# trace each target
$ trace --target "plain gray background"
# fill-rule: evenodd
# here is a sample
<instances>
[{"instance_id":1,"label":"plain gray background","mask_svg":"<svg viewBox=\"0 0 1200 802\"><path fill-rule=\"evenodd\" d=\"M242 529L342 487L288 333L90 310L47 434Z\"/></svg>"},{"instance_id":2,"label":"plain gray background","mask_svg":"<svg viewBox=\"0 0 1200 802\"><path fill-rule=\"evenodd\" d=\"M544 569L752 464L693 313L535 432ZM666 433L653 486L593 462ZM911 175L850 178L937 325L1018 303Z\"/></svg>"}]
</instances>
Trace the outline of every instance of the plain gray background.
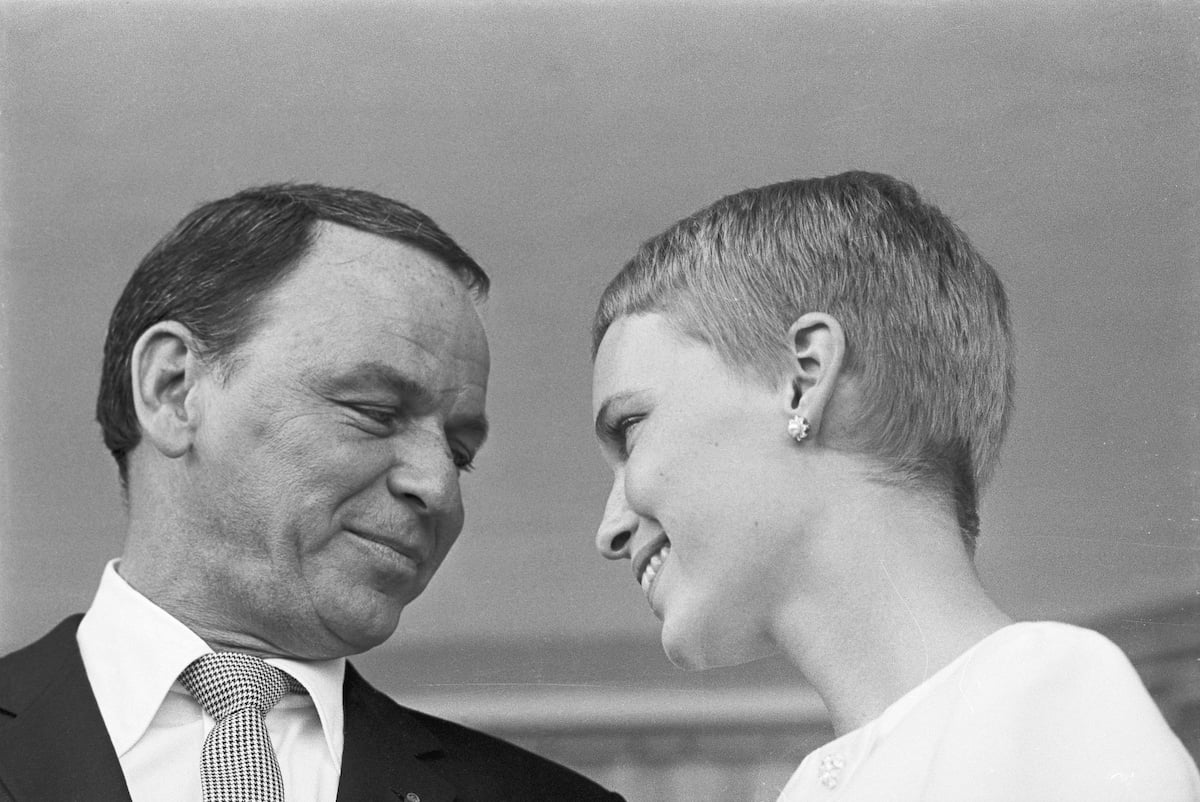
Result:
<instances>
[{"instance_id":1,"label":"plain gray background","mask_svg":"<svg viewBox=\"0 0 1200 802\"><path fill-rule=\"evenodd\" d=\"M724 194L767 182L858 168L890 172L912 182L964 227L1002 275L1012 296L1019 347L1017 413L997 478L985 500L979 566L987 588L1016 617L1082 621L1186 604L1200 593L1197 202L1198 5L1191 3L592 3L88 3L3 3L2 180L4 271L0 278L3 528L0 540L0 652L17 646L88 603L105 560L120 553L123 525L116 473L91 417L106 319L134 265L157 238L195 205L259 182L298 180L357 186L401 198L429 213L490 271L496 288L486 310L494 363L489 407L495 433L466 482L468 526L429 591L410 608L385 652L485 645L637 644L647 665L666 665L656 646L658 628L627 568L600 560L591 543L610 480L590 434L588 325L597 294L641 240Z\"/></svg>"}]
</instances>

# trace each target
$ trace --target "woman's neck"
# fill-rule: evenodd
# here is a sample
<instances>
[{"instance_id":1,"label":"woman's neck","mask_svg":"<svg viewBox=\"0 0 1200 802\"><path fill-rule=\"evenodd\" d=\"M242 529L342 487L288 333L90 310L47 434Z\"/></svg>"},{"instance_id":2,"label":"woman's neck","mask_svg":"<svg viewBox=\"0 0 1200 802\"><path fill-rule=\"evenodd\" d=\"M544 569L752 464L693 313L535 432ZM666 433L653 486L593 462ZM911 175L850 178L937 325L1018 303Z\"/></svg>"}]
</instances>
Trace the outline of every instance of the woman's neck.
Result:
<instances>
[{"instance_id":1,"label":"woman's neck","mask_svg":"<svg viewBox=\"0 0 1200 802\"><path fill-rule=\"evenodd\" d=\"M984 593L953 522L896 498L890 493L886 506L858 502L844 508L799 560L798 582L772 618L772 637L823 697L839 736L878 717L887 707L991 633L1012 622Z\"/></svg>"}]
</instances>

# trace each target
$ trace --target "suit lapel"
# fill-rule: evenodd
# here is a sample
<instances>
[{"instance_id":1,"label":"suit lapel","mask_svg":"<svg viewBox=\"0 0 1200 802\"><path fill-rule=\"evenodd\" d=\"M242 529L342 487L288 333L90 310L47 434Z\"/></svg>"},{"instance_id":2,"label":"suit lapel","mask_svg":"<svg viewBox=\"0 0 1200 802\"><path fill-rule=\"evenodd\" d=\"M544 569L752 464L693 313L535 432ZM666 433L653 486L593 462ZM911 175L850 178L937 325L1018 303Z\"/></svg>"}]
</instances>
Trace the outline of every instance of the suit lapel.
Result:
<instances>
[{"instance_id":1,"label":"suit lapel","mask_svg":"<svg viewBox=\"0 0 1200 802\"><path fill-rule=\"evenodd\" d=\"M74 636L81 616L73 616L33 644L0 660L0 789L7 789L16 802L69 802L102 799L108 802L131 802L126 782L89 684ZM454 785L431 768L431 762L442 755L442 745L433 734L389 698L374 689L348 663L344 685L345 735L338 802L400 802L418 797L421 802L453 802L458 796Z\"/></svg>"},{"instance_id":2,"label":"suit lapel","mask_svg":"<svg viewBox=\"0 0 1200 802\"><path fill-rule=\"evenodd\" d=\"M128 802L130 798L125 779L91 689L74 636L81 616L72 616L39 641L0 660L0 787L7 786L17 802L35 802L39 800L110 800Z\"/></svg>"},{"instance_id":3,"label":"suit lapel","mask_svg":"<svg viewBox=\"0 0 1200 802\"><path fill-rule=\"evenodd\" d=\"M442 748L435 736L388 698L370 686L351 665L347 664L344 688L344 706L345 736L338 797L338 802L398 802L416 797L422 802L453 802L457 797L454 785L431 769L428 761L440 755Z\"/></svg>"}]
</instances>

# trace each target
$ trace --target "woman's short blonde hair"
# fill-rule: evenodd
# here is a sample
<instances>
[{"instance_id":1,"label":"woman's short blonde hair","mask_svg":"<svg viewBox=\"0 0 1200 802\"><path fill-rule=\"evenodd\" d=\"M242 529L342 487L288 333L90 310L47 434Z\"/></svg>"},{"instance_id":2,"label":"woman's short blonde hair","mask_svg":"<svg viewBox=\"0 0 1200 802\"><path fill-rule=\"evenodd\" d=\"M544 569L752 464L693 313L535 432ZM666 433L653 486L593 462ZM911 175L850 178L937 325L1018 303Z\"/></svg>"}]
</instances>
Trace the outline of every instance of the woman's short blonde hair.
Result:
<instances>
[{"instance_id":1,"label":"woman's short blonde hair","mask_svg":"<svg viewBox=\"0 0 1200 802\"><path fill-rule=\"evenodd\" d=\"M730 366L772 385L794 369L785 336L792 323L805 312L827 312L841 323L848 343L844 369L860 389L858 416L843 447L878 459L883 481L910 486L953 500L965 543L972 549L978 532L978 494L993 472L1011 413L1014 384L1014 351L1006 295L1000 279L959 228L906 183L880 173L850 172L831 177L783 182L727 196L646 242L604 291L593 325L593 356L610 324L622 316L652 312L663 314L681 333L712 346Z\"/></svg>"}]
</instances>

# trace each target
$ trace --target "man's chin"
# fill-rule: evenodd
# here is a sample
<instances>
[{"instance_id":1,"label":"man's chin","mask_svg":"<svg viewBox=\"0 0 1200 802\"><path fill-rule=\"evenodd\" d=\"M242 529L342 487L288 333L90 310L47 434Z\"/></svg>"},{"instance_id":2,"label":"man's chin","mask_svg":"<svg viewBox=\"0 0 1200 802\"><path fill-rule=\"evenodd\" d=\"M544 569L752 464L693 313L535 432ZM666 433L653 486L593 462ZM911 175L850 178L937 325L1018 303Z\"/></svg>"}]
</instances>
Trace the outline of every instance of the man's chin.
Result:
<instances>
[{"instance_id":1,"label":"man's chin","mask_svg":"<svg viewBox=\"0 0 1200 802\"><path fill-rule=\"evenodd\" d=\"M372 614L359 616L346 612L324 619L326 636L322 638L311 638L307 644L300 644L301 648L306 648L310 653L305 659L317 660L351 656L363 653L380 645L390 638L396 631L403 606L394 609L372 611Z\"/></svg>"}]
</instances>

